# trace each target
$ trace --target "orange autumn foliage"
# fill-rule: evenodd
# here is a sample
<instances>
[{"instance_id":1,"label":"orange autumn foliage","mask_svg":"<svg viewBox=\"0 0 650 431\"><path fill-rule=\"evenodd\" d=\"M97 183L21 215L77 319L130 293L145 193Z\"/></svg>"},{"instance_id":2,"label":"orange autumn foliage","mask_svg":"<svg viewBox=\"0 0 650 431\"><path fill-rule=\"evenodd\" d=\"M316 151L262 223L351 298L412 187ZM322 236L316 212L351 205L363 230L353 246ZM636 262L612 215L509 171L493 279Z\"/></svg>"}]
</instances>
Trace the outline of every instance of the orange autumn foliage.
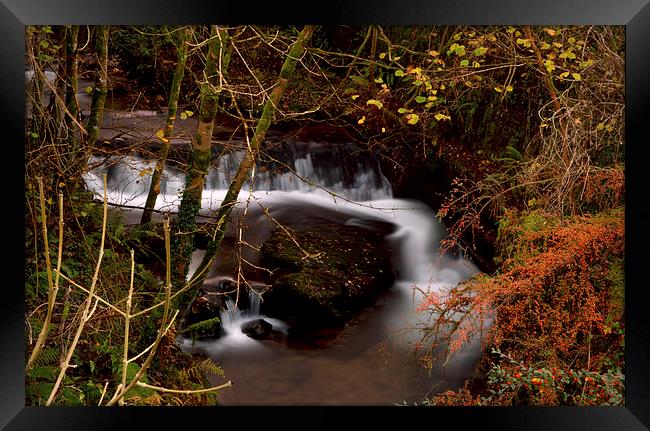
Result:
<instances>
[{"instance_id":1,"label":"orange autumn foliage","mask_svg":"<svg viewBox=\"0 0 650 431\"><path fill-rule=\"evenodd\" d=\"M600 372L613 365L622 368L622 360L611 359L622 357L623 345L622 331L612 331L612 325L623 325L622 291L622 280L612 280L613 264L622 263L624 248L624 215L622 211L613 211L602 215L574 217L562 221L536 214L535 223L525 223L532 219L517 213L506 214L507 227L500 232L502 245L508 257L502 266L500 274L492 276L481 275L446 292L429 295L419 308L431 314L431 322L425 333L432 346L447 344L446 355L452 355L479 332L486 331L485 343L524 364L546 367L556 367L563 370L580 369L589 372ZM533 398L526 396L528 403L563 404L560 396L544 385ZM513 389L508 397L501 397L496 404L510 403L520 390ZM448 394L436 398L439 404L455 405ZM506 363L502 365L514 373L516 368ZM532 388L539 386L539 380L535 380ZM569 400L579 399L565 396ZM465 393L463 402L468 401Z\"/></svg>"}]
</instances>

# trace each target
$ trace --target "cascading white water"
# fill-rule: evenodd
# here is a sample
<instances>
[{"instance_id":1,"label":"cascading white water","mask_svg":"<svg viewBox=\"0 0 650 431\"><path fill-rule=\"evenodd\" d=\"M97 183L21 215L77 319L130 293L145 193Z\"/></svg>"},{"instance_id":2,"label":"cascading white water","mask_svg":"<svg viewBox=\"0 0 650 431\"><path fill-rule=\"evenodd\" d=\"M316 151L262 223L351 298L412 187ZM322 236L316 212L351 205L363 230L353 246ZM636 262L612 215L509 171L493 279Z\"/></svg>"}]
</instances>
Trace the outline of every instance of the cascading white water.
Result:
<instances>
[{"instance_id":1,"label":"cascading white water","mask_svg":"<svg viewBox=\"0 0 650 431\"><path fill-rule=\"evenodd\" d=\"M263 169L257 168L252 189L260 196L264 196L263 192L283 191L288 192L296 191L327 196L334 194L353 201L365 201L392 197L392 191L389 183L381 173L376 163L356 163L351 166L345 166L348 162L344 160L320 160L319 155L302 148L295 160L285 162L292 170L277 166ZM103 192L102 174L106 173L108 177L109 199L110 203L143 206L146 201L152 171L156 163L138 156L129 155L120 158L116 157L84 175L87 187L101 197ZM206 213L217 209L236 172L244 154L242 150L222 154L206 175L205 184L203 192L202 211ZM176 211L180 201L180 195L185 183L185 175L181 171L167 166L163 172L161 180L161 191L155 206L156 210ZM103 158L96 156L90 159L90 165L100 163ZM242 194L250 190L250 183L245 183ZM321 147L319 153L326 152Z\"/></svg>"},{"instance_id":2,"label":"cascading white water","mask_svg":"<svg viewBox=\"0 0 650 431\"><path fill-rule=\"evenodd\" d=\"M287 171L274 172L258 169L253 188L255 197L268 208L274 217L282 218L283 211L292 212L298 209L311 212L316 208L335 214L338 220L351 224L359 223L363 226L363 220L381 220L397 225L397 230L386 238L400 250L396 259L399 273L396 286L410 295L414 304L422 299L423 292L456 285L476 272L476 267L462 257L440 259L437 254L439 242L445 234L443 226L436 221L434 212L419 201L394 199L390 185L375 164L356 162L352 165L354 173L344 182L344 167L327 164L315 165L313 153L293 150L295 173ZM150 182L149 172L154 168L154 162L135 156L127 156L85 174L86 185L100 197L103 192L101 174L108 173L109 200L113 203L144 206ZM201 213L206 214L217 209L243 155L242 151L222 155L206 176ZM185 180L183 173L167 166L162 175L161 192L156 203L156 209L176 211ZM196 251L190 267L191 272L204 252ZM248 198L247 185L240 194L240 202ZM298 178L296 174L313 182L308 184ZM96 163L100 157L94 157L90 162ZM336 199L337 195L348 200Z\"/></svg>"},{"instance_id":3,"label":"cascading white water","mask_svg":"<svg viewBox=\"0 0 650 431\"><path fill-rule=\"evenodd\" d=\"M386 239L396 252L395 261L398 277L388 295L379 301L371 317L364 318L366 323L350 328L345 343L337 346L336 355L349 360L342 361L327 351L318 357L299 355L293 357L290 351L276 343L269 344L247 337L240 328L248 322L261 318L272 324L274 330L286 332L287 324L260 314L260 296L254 293L250 295L247 309L239 310L230 299L220 317L225 334L219 340L191 342L187 340L182 343L183 349L206 352L234 371L260 367L267 372L254 378L261 387L275 388L271 382L263 383L275 373L280 373L289 379L292 372L308 380L315 374L313 385L320 386L332 383L321 367L345 368L345 376L358 375L360 380L368 368L374 373L368 377L382 383L386 389L395 385L395 370L386 371L384 361L377 352L384 340L403 328L416 326L425 317L415 311L426 291L437 291L454 286L477 272L477 267L462 257L438 257L438 245L446 233L431 209L419 201L394 198L390 185L375 163L368 159L340 160L324 157L328 152L335 153L332 148L319 144L319 152L311 152L308 145L291 151L292 161L285 161L295 172L272 166L258 167L252 188L255 201L269 210L270 215L282 223L300 223L327 220L361 226L374 221L390 222L397 227ZM113 168L98 168L85 176L87 186L99 196L103 194L101 174L105 172L109 175L109 199L112 203L144 206L149 180L147 169L152 167L152 162L130 156L116 161ZM218 208L241 158L241 153L223 154L207 175L200 214L207 215ZM182 172L166 167L155 209L176 211L185 179ZM459 354L454 370L447 370L447 375L457 375L459 380L472 373L472 366L479 354L475 343ZM255 227L249 231L270 231L275 226L259 208L250 206L247 224ZM328 403L338 398L326 398L325 392L319 398L306 388L304 393L289 399L291 403ZM403 354L419 336L415 331L402 339L404 345L393 347ZM240 206L234 213L237 218L243 213L242 205L249 197L250 183L239 194ZM242 403L267 403L269 398L257 399L257 393L250 392ZM348 359L350 355L368 343L358 361ZM360 394L350 403L371 402L372 398ZM195 268L202 252L196 251L190 269ZM397 397L396 402L409 397L398 394L380 396ZM301 182L298 176L308 179L310 183ZM286 398L275 393L278 402ZM247 379L245 372L238 378ZM266 357L263 362L254 357ZM288 360L292 366L282 363Z\"/></svg>"},{"instance_id":4,"label":"cascading white water","mask_svg":"<svg viewBox=\"0 0 650 431\"><path fill-rule=\"evenodd\" d=\"M264 315L260 314L260 297L258 293L248 291L249 308L243 310L239 309L233 300L229 298L225 298L226 308L220 312L220 318L222 326L225 332L225 337L231 337L243 339L246 337L242 331L242 325L254 320L263 319L272 325L273 330L285 333L288 328L287 324L278 319L268 317Z\"/></svg>"}]
</instances>

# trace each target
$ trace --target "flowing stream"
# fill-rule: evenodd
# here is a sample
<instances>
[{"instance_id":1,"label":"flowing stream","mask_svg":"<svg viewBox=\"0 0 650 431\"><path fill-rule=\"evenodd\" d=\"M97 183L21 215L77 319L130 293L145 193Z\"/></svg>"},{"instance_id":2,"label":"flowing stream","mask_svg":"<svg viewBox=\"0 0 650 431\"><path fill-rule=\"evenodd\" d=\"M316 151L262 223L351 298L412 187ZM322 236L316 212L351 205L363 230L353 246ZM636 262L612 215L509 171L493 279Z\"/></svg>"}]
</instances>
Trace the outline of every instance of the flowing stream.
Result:
<instances>
[{"instance_id":1,"label":"flowing stream","mask_svg":"<svg viewBox=\"0 0 650 431\"><path fill-rule=\"evenodd\" d=\"M219 399L222 405L383 405L420 402L428 394L460 386L472 373L481 348L476 340L458 353L445 369L437 365L430 371L423 368L408 354L418 339L417 325L426 322L426 316L416 311L424 291L445 289L467 279L478 269L462 256L438 256L439 241L447 234L431 209L419 201L396 199L377 162L355 145L283 141L268 150L268 162L258 164L254 178L245 185L239 196L240 203L233 212L233 221L206 282L215 284L236 277L240 261L231 257L238 251L250 264L259 262L258 247L269 237L277 222L290 226L307 226L325 221L359 225L381 221L391 223L397 228L385 238L391 247L397 278L394 284L371 306L362 311L333 341L318 346L290 345L284 341L251 339L241 331L241 324L260 318L260 295L242 290L248 297L246 309L239 309L231 300L221 316L226 334L217 340L179 340L184 351L205 353L220 364L234 386L220 392ZM111 202L137 207L144 205L154 161L128 155L96 168L85 175L86 185L100 196L103 191L100 175L108 173L108 194ZM207 175L201 210L202 217L210 217L218 208L243 153L235 151L217 159ZM156 209L163 211L176 211L185 180L183 172L168 166L164 172ZM278 331L286 333L287 323L263 316ZM141 212L134 210L124 212L127 222L138 223ZM239 232L235 226L244 226L241 238L252 247L237 246L235 239ZM204 252L196 250L190 270L195 268ZM243 273L254 286L255 271ZM214 384L223 383L222 377L208 376Z\"/></svg>"}]
</instances>

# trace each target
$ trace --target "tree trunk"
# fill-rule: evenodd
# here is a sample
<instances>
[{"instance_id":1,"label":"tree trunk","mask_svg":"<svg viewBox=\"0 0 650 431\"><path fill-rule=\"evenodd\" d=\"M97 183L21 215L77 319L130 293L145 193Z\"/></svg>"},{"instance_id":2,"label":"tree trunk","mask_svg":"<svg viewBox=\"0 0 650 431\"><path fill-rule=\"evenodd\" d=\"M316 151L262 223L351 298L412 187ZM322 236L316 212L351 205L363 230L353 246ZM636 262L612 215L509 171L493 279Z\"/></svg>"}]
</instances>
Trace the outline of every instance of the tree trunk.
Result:
<instances>
[{"instance_id":1,"label":"tree trunk","mask_svg":"<svg viewBox=\"0 0 650 431\"><path fill-rule=\"evenodd\" d=\"M74 118L78 118L79 109L77 97L78 87L78 53L77 48L78 42L79 26L71 26L67 29L66 36L66 73L65 78L66 82L65 89L65 103L68 110ZM73 130L73 121L67 116L66 121L69 130Z\"/></svg>"},{"instance_id":2,"label":"tree trunk","mask_svg":"<svg viewBox=\"0 0 650 431\"><path fill-rule=\"evenodd\" d=\"M315 26L307 25L303 29L297 39L292 46L280 72L278 79L269 98L265 103L261 117L256 127L254 135L250 143L249 150L240 165L237 172L219 209L217 217L217 223L207 247L206 253L189 283L190 287L180 301L181 306L191 300L193 292L197 287L201 286L207 274L208 270L224 236L226 226L231 212L237 201L238 195L244 183L249 176L262 143L271 124L273 116L287 86L288 81L292 74L298 61L302 56L306 45L315 30Z\"/></svg>"},{"instance_id":3,"label":"tree trunk","mask_svg":"<svg viewBox=\"0 0 650 431\"><path fill-rule=\"evenodd\" d=\"M369 81L369 89L371 93L374 93L375 83L375 67L374 62L376 58L377 38L378 33L377 30L377 26L373 25L371 27L371 44L370 59L368 79Z\"/></svg>"},{"instance_id":4,"label":"tree trunk","mask_svg":"<svg viewBox=\"0 0 650 431\"><path fill-rule=\"evenodd\" d=\"M162 144L154 171L152 175L151 183L141 220L141 224L150 223L153 211L157 197L160 192L160 179L165 166L167 156L170 144L170 138L172 133L177 112L181 83L183 79L185 70L188 51L188 46L187 42L191 29L189 26L179 31L178 38L175 43L177 50L177 63L171 86L166 123L161 140Z\"/></svg>"},{"instance_id":5,"label":"tree trunk","mask_svg":"<svg viewBox=\"0 0 650 431\"><path fill-rule=\"evenodd\" d=\"M206 64L204 72L207 80L201 86L201 98L197 131L192 143L192 150L190 164L179 210L174 229L175 233L172 245L172 255L175 259L172 276L173 285L180 287L184 284L194 246L194 233L196 229L196 217L200 209L205 177L209 168L211 156L211 140L217 108L220 82L220 77L227 69L230 58L227 30L213 25Z\"/></svg>"},{"instance_id":6,"label":"tree trunk","mask_svg":"<svg viewBox=\"0 0 650 431\"><path fill-rule=\"evenodd\" d=\"M65 153L67 153L67 172L61 173L65 178L79 171L79 166L82 162L79 157L81 151L78 131L75 122L79 120L79 107L77 98L79 73L78 70L78 44L79 26L73 25L67 28L65 43L66 48L65 85L65 105L70 115L66 115L65 117L62 139L66 146Z\"/></svg>"},{"instance_id":7,"label":"tree trunk","mask_svg":"<svg viewBox=\"0 0 650 431\"><path fill-rule=\"evenodd\" d=\"M91 106L91 111L87 122L86 129L88 132L88 145L86 151L88 151L94 146L99 134L107 93L108 75L108 46L109 26L97 26L95 36L97 67L95 85Z\"/></svg>"},{"instance_id":8,"label":"tree trunk","mask_svg":"<svg viewBox=\"0 0 650 431\"><path fill-rule=\"evenodd\" d=\"M45 114L45 108L43 102L43 98L45 85L44 80L45 78L42 73L40 65L37 64L39 46L35 39L35 29L31 26L25 26L25 33L26 47L33 74L33 75L27 86L26 93L31 103L31 111L28 116L26 111L25 123L31 133L36 133L36 138L30 134L26 137L31 141L35 149L41 139L46 129L43 125Z\"/></svg>"}]
</instances>

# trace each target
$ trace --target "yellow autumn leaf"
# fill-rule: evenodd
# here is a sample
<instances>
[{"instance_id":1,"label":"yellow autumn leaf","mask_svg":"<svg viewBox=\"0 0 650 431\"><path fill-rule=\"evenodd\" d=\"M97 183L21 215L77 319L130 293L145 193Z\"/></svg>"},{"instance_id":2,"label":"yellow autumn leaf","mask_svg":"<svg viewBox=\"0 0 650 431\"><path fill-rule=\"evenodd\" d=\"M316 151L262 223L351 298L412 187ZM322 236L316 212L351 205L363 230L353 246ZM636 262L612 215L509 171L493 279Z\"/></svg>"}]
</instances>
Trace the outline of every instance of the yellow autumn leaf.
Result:
<instances>
[{"instance_id":1,"label":"yellow autumn leaf","mask_svg":"<svg viewBox=\"0 0 650 431\"><path fill-rule=\"evenodd\" d=\"M555 36L557 33L557 31L553 29L548 28L544 28L544 31L550 36Z\"/></svg>"},{"instance_id":2,"label":"yellow autumn leaf","mask_svg":"<svg viewBox=\"0 0 650 431\"><path fill-rule=\"evenodd\" d=\"M381 132L384 133L385 133L386 129L383 127L382 126Z\"/></svg>"},{"instance_id":3,"label":"yellow autumn leaf","mask_svg":"<svg viewBox=\"0 0 650 431\"><path fill-rule=\"evenodd\" d=\"M356 100L359 96L360 95L353 95L351 96L352 100Z\"/></svg>"},{"instance_id":4,"label":"yellow autumn leaf","mask_svg":"<svg viewBox=\"0 0 650 431\"><path fill-rule=\"evenodd\" d=\"M580 81L581 79L581 75L578 73L572 73L572 76L576 81Z\"/></svg>"},{"instance_id":5,"label":"yellow autumn leaf","mask_svg":"<svg viewBox=\"0 0 650 431\"><path fill-rule=\"evenodd\" d=\"M169 139L164 136L164 131L161 129L156 132L155 136L163 142L166 143L170 142L169 141Z\"/></svg>"},{"instance_id":6,"label":"yellow autumn leaf","mask_svg":"<svg viewBox=\"0 0 650 431\"><path fill-rule=\"evenodd\" d=\"M364 116L360 119L359 119L357 123L360 125L364 123L366 119L366 117Z\"/></svg>"},{"instance_id":7,"label":"yellow autumn leaf","mask_svg":"<svg viewBox=\"0 0 650 431\"><path fill-rule=\"evenodd\" d=\"M189 110L187 110L181 113L181 120L185 120L190 117L194 114L194 112Z\"/></svg>"},{"instance_id":8,"label":"yellow autumn leaf","mask_svg":"<svg viewBox=\"0 0 650 431\"><path fill-rule=\"evenodd\" d=\"M494 87L494 90L497 92L501 93L503 90L502 88L497 86L498 87Z\"/></svg>"},{"instance_id":9,"label":"yellow autumn leaf","mask_svg":"<svg viewBox=\"0 0 650 431\"><path fill-rule=\"evenodd\" d=\"M507 93L508 92L512 92L513 91L513 87L512 85L508 85L506 88Z\"/></svg>"},{"instance_id":10,"label":"yellow autumn leaf","mask_svg":"<svg viewBox=\"0 0 650 431\"><path fill-rule=\"evenodd\" d=\"M554 71L555 69L555 65L553 60L545 60L544 63L546 70L550 73Z\"/></svg>"},{"instance_id":11,"label":"yellow autumn leaf","mask_svg":"<svg viewBox=\"0 0 650 431\"><path fill-rule=\"evenodd\" d=\"M415 125L419 121L419 117L417 114L413 113L407 115L408 121L407 119L408 124Z\"/></svg>"},{"instance_id":12,"label":"yellow autumn leaf","mask_svg":"<svg viewBox=\"0 0 650 431\"><path fill-rule=\"evenodd\" d=\"M385 58L386 54L386 53L383 52L379 54L379 58L381 59Z\"/></svg>"}]
</instances>

